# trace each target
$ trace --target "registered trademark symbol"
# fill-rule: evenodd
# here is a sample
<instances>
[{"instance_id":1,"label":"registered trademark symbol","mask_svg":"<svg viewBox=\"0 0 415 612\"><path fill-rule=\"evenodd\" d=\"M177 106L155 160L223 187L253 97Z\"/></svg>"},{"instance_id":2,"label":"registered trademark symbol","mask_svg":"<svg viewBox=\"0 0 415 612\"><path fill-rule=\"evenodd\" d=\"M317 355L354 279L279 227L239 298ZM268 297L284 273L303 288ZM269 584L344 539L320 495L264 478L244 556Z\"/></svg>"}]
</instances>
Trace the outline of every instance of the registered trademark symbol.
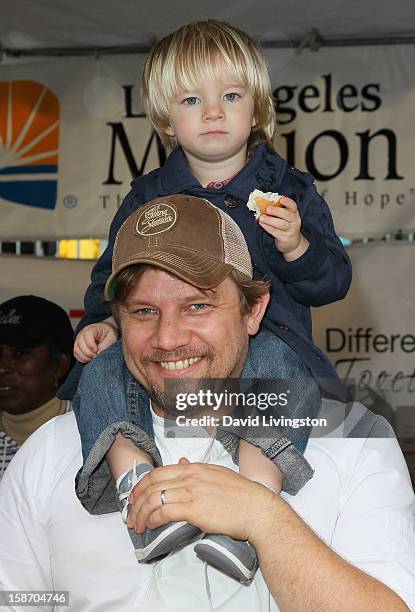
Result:
<instances>
[{"instance_id":1,"label":"registered trademark symbol","mask_svg":"<svg viewBox=\"0 0 415 612\"><path fill-rule=\"evenodd\" d=\"M63 201L64 206L70 209L71 209L77 206L78 200L76 196L72 194L67 194L69 195L64 196Z\"/></svg>"}]
</instances>

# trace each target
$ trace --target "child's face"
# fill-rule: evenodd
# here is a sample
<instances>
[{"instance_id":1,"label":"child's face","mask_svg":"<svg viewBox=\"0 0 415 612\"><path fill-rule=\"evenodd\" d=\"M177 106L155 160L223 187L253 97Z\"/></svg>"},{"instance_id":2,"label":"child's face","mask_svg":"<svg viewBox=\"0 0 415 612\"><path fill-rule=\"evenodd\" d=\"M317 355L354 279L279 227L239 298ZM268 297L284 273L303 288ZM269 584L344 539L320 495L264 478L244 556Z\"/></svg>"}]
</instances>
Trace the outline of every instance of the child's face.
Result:
<instances>
[{"instance_id":1,"label":"child's face","mask_svg":"<svg viewBox=\"0 0 415 612\"><path fill-rule=\"evenodd\" d=\"M214 80L206 80L191 91L185 91L173 99L170 112L170 124L166 131L168 135L175 136L185 153L192 167L192 162L202 161L208 163L217 164L226 160L241 158L241 167L245 164L247 143L252 128L255 124L253 97L249 90L240 84L236 84L234 79L230 78L222 81Z\"/></svg>"}]
</instances>

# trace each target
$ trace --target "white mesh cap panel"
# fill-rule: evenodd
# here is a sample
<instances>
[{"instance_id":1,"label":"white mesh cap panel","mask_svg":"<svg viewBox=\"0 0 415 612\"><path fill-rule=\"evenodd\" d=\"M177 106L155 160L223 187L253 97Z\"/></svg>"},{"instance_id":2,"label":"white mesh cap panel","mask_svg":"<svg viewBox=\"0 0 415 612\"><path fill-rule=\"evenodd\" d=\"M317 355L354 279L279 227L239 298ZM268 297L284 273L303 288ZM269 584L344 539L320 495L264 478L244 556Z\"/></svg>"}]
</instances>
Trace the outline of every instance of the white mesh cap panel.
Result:
<instances>
[{"instance_id":1,"label":"white mesh cap panel","mask_svg":"<svg viewBox=\"0 0 415 612\"><path fill-rule=\"evenodd\" d=\"M248 248L242 232L234 220L220 209L218 207L217 210L220 215L222 223L222 233L224 248L224 263L230 264L233 267L250 278L253 278L253 271L252 264Z\"/></svg>"}]
</instances>

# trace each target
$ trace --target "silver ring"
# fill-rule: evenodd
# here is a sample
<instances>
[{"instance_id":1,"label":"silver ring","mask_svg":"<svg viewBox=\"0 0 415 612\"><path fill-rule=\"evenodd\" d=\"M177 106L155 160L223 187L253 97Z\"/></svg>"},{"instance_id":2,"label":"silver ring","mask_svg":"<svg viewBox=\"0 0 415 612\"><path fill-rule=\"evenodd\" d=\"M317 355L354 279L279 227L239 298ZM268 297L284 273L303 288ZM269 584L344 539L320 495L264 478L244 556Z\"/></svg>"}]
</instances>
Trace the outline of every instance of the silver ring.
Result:
<instances>
[{"instance_id":1,"label":"silver ring","mask_svg":"<svg viewBox=\"0 0 415 612\"><path fill-rule=\"evenodd\" d=\"M166 490L162 490L160 493L161 504L164 505L167 503L166 498Z\"/></svg>"}]
</instances>

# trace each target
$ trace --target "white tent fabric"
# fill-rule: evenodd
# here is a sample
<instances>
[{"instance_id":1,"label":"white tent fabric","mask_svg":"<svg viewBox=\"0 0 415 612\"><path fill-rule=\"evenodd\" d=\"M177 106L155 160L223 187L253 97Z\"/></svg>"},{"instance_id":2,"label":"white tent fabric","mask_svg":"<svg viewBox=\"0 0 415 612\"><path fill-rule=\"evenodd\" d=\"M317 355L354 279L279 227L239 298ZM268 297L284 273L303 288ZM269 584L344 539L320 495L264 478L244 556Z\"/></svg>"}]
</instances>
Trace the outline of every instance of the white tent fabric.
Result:
<instances>
[{"instance_id":1,"label":"white tent fabric","mask_svg":"<svg viewBox=\"0 0 415 612\"><path fill-rule=\"evenodd\" d=\"M150 46L152 42L185 23L207 17L222 19L240 27L265 44L273 42L291 44L299 41L314 27L320 32L324 40L365 38L376 39L386 38L397 39L415 37L415 4L414 0L330 0L261 0L236 0L226 3L221 0L203 2L192 0L87 0L38 0L32 3L25 0L2 0L0 7L0 43L3 48L12 50L23 49L123 46L128 45Z\"/></svg>"}]
</instances>

